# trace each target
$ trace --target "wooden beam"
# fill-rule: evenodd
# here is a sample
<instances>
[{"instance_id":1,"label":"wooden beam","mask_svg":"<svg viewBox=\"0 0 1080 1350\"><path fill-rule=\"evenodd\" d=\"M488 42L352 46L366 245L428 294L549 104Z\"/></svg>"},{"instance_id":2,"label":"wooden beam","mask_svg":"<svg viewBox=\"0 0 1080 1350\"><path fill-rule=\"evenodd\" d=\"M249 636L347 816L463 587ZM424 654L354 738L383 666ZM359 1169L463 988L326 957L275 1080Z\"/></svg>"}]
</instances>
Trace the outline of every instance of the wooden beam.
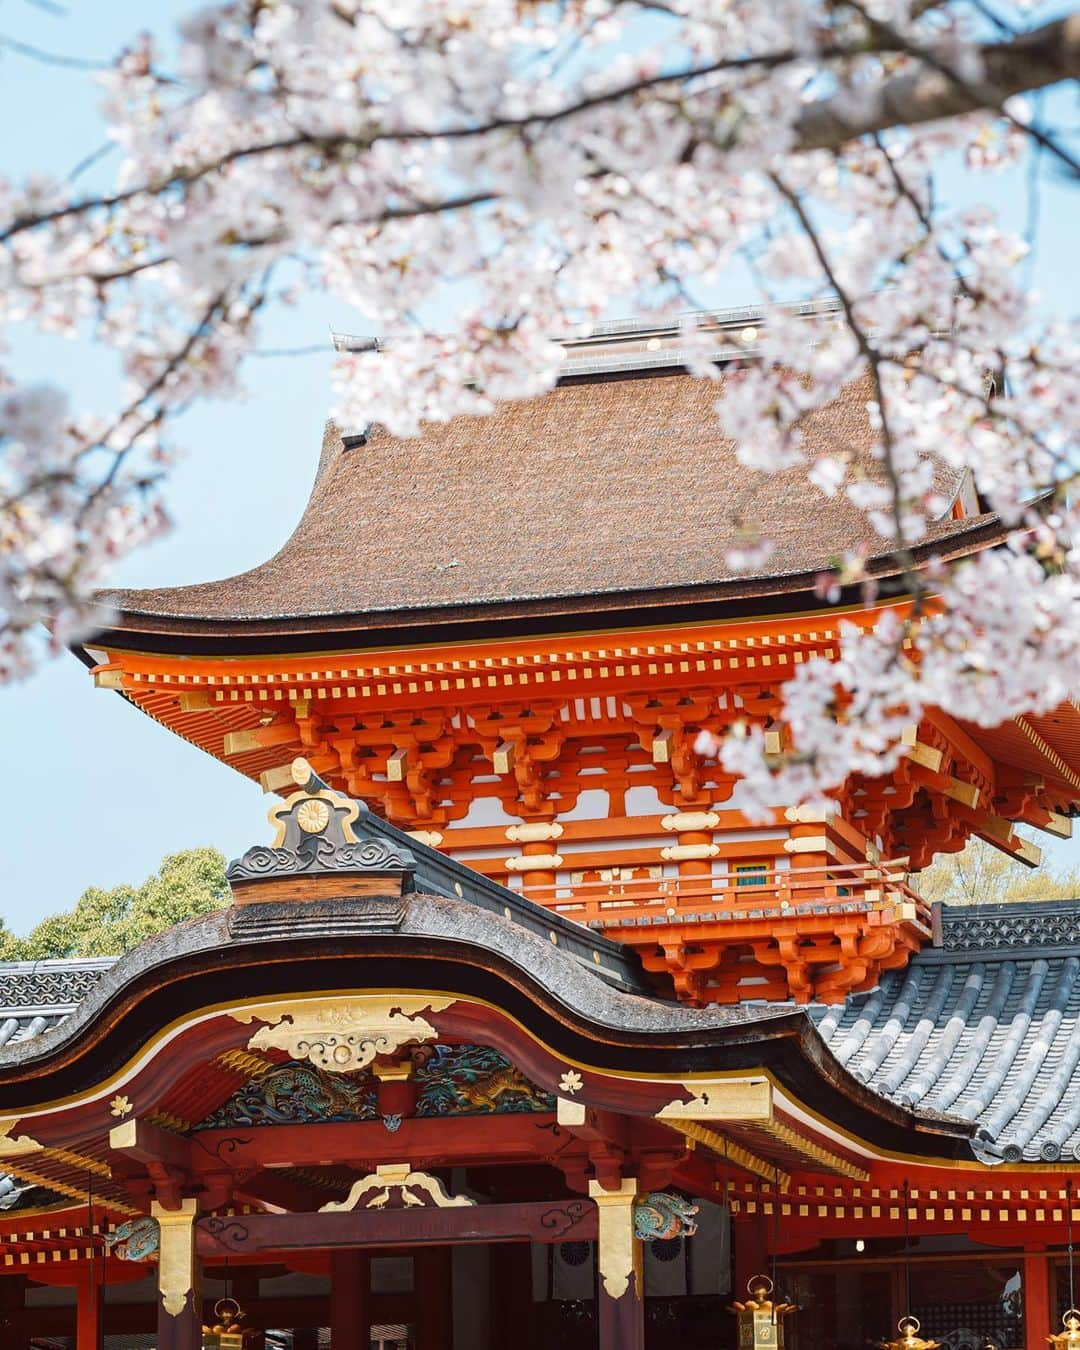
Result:
<instances>
[{"instance_id":1,"label":"wooden beam","mask_svg":"<svg viewBox=\"0 0 1080 1350\"><path fill-rule=\"evenodd\" d=\"M802 1131L778 1116L761 1127L782 1147L785 1156L802 1154L816 1170L822 1170L863 1182L868 1181L870 1174L850 1158L836 1152L806 1135Z\"/></svg>"},{"instance_id":2,"label":"wooden beam","mask_svg":"<svg viewBox=\"0 0 1080 1350\"><path fill-rule=\"evenodd\" d=\"M264 748L299 743L299 734L294 723L283 724L233 731L225 734L223 740L223 753L228 757Z\"/></svg>"},{"instance_id":3,"label":"wooden beam","mask_svg":"<svg viewBox=\"0 0 1080 1350\"><path fill-rule=\"evenodd\" d=\"M625 1151L630 1147L628 1118L605 1110L586 1107L583 1103L560 1097L557 1101L556 1123L580 1139L609 1144Z\"/></svg>"},{"instance_id":4,"label":"wooden beam","mask_svg":"<svg viewBox=\"0 0 1080 1350\"><path fill-rule=\"evenodd\" d=\"M943 734L953 749L990 783L994 783L996 778L996 767L994 761L958 723L948 715L938 710L932 710L925 715L924 720Z\"/></svg>"},{"instance_id":5,"label":"wooden beam","mask_svg":"<svg viewBox=\"0 0 1080 1350\"><path fill-rule=\"evenodd\" d=\"M947 774L932 770L913 760L910 770L913 780L931 790L971 808L977 807L981 796L980 789L975 785Z\"/></svg>"},{"instance_id":6,"label":"wooden beam","mask_svg":"<svg viewBox=\"0 0 1080 1350\"><path fill-rule=\"evenodd\" d=\"M777 1169L775 1162L760 1157L743 1146L728 1139L716 1130L696 1121L679 1121L671 1120L669 1125L687 1138L707 1146L724 1165L731 1164L777 1185L783 1191L791 1185L791 1175Z\"/></svg>"},{"instance_id":7,"label":"wooden beam","mask_svg":"<svg viewBox=\"0 0 1080 1350\"><path fill-rule=\"evenodd\" d=\"M292 1177L280 1175L268 1170L264 1170L247 1179L237 1179L232 1192L235 1201L260 1206L268 1204L283 1211L307 1212L318 1208L332 1193L306 1184Z\"/></svg>"},{"instance_id":8,"label":"wooden beam","mask_svg":"<svg viewBox=\"0 0 1080 1350\"><path fill-rule=\"evenodd\" d=\"M181 712L189 712L210 710L216 706L214 702L212 693L208 690L185 691L179 694L177 700Z\"/></svg>"},{"instance_id":9,"label":"wooden beam","mask_svg":"<svg viewBox=\"0 0 1080 1350\"><path fill-rule=\"evenodd\" d=\"M406 1118L393 1135L377 1120L352 1123L321 1123L280 1125L239 1135L235 1128L202 1131L179 1143L191 1146L195 1171L253 1171L263 1168L320 1165L331 1159L338 1164L368 1171L375 1165L408 1157L418 1167L451 1163L462 1165L534 1159L549 1135L537 1128L553 1121L548 1113L514 1113L485 1117L479 1129L476 1118ZM228 1150L219 1147L228 1139Z\"/></svg>"},{"instance_id":10,"label":"wooden beam","mask_svg":"<svg viewBox=\"0 0 1080 1350\"><path fill-rule=\"evenodd\" d=\"M1021 816L1023 823L1060 838L1067 839L1072 838L1072 819L1041 806L1037 803L1031 802L1024 809Z\"/></svg>"},{"instance_id":11,"label":"wooden beam","mask_svg":"<svg viewBox=\"0 0 1080 1350\"><path fill-rule=\"evenodd\" d=\"M438 1245L475 1242L593 1240L597 1235L597 1206L582 1198L547 1201L446 1207L432 1206L402 1209L362 1209L341 1212L293 1214L254 1214L203 1218L197 1223L197 1250L206 1259L323 1248L376 1247L410 1244Z\"/></svg>"},{"instance_id":12,"label":"wooden beam","mask_svg":"<svg viewBox=\"0 0 1080 1350\"><path fill-rule=\"evenodd\" d=\"M260 773L259 778L260 786L265 794L276 793L290 786L296 787L292 775L291 761L288 765L275 766Z\"/></svg>"},{"instance_id":13,"label":"wooden beam","mask_svg":"<svg viewBox=\"0 0 1080 1350\"><path fill-rule=\"evenodd\" d=\"M192 1148L188 1139L164 1130L144 1119L133 1117L115 1126L110 1130L109 1141L112 1150L146 1165L154 1163L189 1171L192 1164ZM219 1162L214 1170L222 1170Z\"/></svg>"},{"instance_id":14,"label":"wooden beam","mask_svg":"<svg viewBox=\"0 0 1080 1350\"><path fill-rule=\"evenodd\" d=\"M992 814L988 814L977 818L976 823L981 830L984 836L988 836L999 843L1008 845L1015 837L1014 823L1000 816Z\"/></svg>"},{"instance_id":15,"label":"wooden beam","mask_svg":"<svg viewBox=\"0 0 1080 1350\"><path fill-rule=\"evenodd\" d=\"M284 789L295 790L297 786L292 774L292 760L287 764L273 767L262 772L258 778L264 793L279 793ZM339 768L339 762L336 755L318 754L309 754L307 758L311 768L317 774L322 774Z\"/></svg>"},{"instance_id":16,"label":"wooden beam","mask_svg":"<svg viewBox=\"0 0 1080 1350\"><path fill-rule=\"evenodd\" d=\"M1039 866L1042 860L1042 851L1034 844L1013 833L1006 840L994 833L976 828L973 832L989 845L1007 854L1026 866L1033 869Z\"/></svg>"},{"instance_id":17,"label":"wooden beam","mask_svg":"<svg viewBox=\"0 0 1080 1350\"><path fill-rule=\"evenodd\" d=\"M917 734L917 728L910 727L905 729L902 738L902 743L906 748L904 754L915 763L936 773L940 771L943 758L943 752L919 740Z\"/></svg>"}]
</instances>

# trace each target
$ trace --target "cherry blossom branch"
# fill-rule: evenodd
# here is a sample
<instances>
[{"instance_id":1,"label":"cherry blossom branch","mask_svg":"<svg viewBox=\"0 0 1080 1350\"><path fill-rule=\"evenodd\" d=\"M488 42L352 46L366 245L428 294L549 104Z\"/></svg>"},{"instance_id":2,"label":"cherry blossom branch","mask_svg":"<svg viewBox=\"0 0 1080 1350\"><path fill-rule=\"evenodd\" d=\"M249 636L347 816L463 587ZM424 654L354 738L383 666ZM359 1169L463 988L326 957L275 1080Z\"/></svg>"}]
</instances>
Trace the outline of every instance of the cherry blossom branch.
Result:
<instances>
[{"instance_id":1,"label":"cherry blossom branch","mask_svg":"<svg viewBox=\"0 0 1080 1350\"><path fill-rule=\"evenodd\" d=\"M796 120L794 150L833 149L847 142L901 124L916 125L998 105L1012 95L1080 76L1080 14L1073 14L1005 43L976 45L974 53L988 71L987 83L976 88L945 69L930 51L875 20L875 26L889 33L889 45L866 42L816 52L818 60L890 51L917 51L922 60L934 59L934 68L887 79L868 95L858 117L852 116L848 95L810 104ZM673 72L665 72L578 99L550 112L503 116L471 125L377 130L366 136L322 136L303 132L258 144L237 146L214 159L111 194L96 196L12 220L0 233L0 243L42 225L99 210L110 210L133 200L189 186L236 163L310 147L328 155L343 151L368 150L379 144L471 139L499 132L551 126L602 107L632 99L660 87L685 85L722 72L773 69L806 60L806 54L792 48L772 52L723 59Z\"/></svg>"},{"instance_id":2,"label":"cherry blossom branch","mask_svg":"<svg viewBox=\"0 0 1080 1350\"><path fill-rule=\"evenodd\" d=\"M961 73L953 62L946 61L931 48L919 42L910 42L908 48L910 54L947 80L960 92L974 100L976 106L995 110L1015 127L1061 161L1072 173L1080 175L1080 163L1066 150L1034 124L1021 123L1006 106L1010 95L985 78L973 78ZM845 0L868 24L872 30L879 30L887 42L902 40L892 25L871 15L859 0ZM1073 40L1076 50L1077 69L1080 70L1080 16L1076 16L1076 33ZM1007 45L1019 47L1027 58L1030 54L1025 44L1035 35L1027 34ZM1069 20L1061 20L1061 24L1068 30ZM1070 41L1066 31L1065 40Z\"/></svg>"},{"instance_id":3,"label":"cherry blossom branch","mask_svg":"<svg viewBox=\"0 0 1080 1350\"><path fill-rule=\"evenodd\" d=\"M1080 77L1080 13L1073 13L1006 42L973 44L972 56L985 72L985 79L974 85L941 68L935 57L934 66L891 77L868 91L854 112L849 95L837 96L809 105L796 122L798 150L831 149L855 139L898 126L916 126L998 106L1005 100L1029 91ZM931 50L905 38L904 48L917 51L925 61Z\"/></svg>"},{"instance_id":4,"label":"cherry blossom branch","mask_svg":"<svg viewBox=\"0 0 1080 1350\"><path fill-rule=\"evenodd\" d=\"M564 368L559 338L626 306L677 326L687 372L710 379L741 345L714 324L679 315L744 256L768 303L742 362L730 362L715 415L743 465L770 472L804 467L815 492L843 495L867 523L822 587L901 588L917 619L844 635L837 663L807 662L783 693L789 755L772 766L754 734L722 748L728 770L766 797L781 771L788 801L822 792L851 773L880 773L898 755L899 726L936 705L968 720L1048 706L1080 662L1076 503L1067 493L1044 494L1077 471L1067 457L1080 432L1080 325L1067 317L1041 324L1022 281L1023 248L984 211L943 209L933 193L934 164L959 151L977 172L1006 166L1053 128L1022 128L1007 97L1077 73L1077 19L977 42L964 5L928 0L884 27L862 1L798 0L784 9L745 0L714 7L608 0L539 10L507 0L431 0L403 28L387 0L310 0L302 7L243 1L197 9L184 22L177 60L182 87L159 76L151 40L132 46L102 80L118 161L114 184L94 196L40 178L22 188L0 181L0 323L90 334L117 353L127 384L120 412L97 419L73 413L62 390L0 379L0 679L24 671L35 658L32 625L46 617L60 643L90 624L90 597L112 562L162 526L168 425L196 399L241 391L246 357L259 352L258 314L279 268L362 313L366 331L393 337L339 351L333 371L338 421L402 434L550 389ZM971 484L1012 532L1004 548L948 565L932 549L956 483ZM872 385L870 445L818 441L818 417L863 378ZM826 316L770 302L828 288L838 297ZM455 332L428 321L453 285ZM648 7L662 12L646 42L630 27ZM985 374L1008 369L1009 380L990 393Z\"/></svg>"},{"instance_id":5,"label":"cherry blossom branch","mask_svg":"<svg viewBox=\"0 0 1080 1350\"><path fill-rule=\"evenodd\" d=\"M5 34L0 34L0 48L6 49L16 54L41 63L57 67L90 71L103 71L111 68L111 63L107 61L76 57L49 51Z\"/></svg>"},{"instance_id":6,"label":"cherry blossom branch","mask_svg":"<svg viewBox=\"0 0 1080 1350\"><path fill-rule=\"evenodd\" d=\"M781 177L774 174L771 178L777 189L794 213L810 244L833 293L839 299L848 326L870 370L881 423L882 439L882 461L891 491L891 510L895 541L892 551L902 569L904 580L915 599L914 609L917 613L926 589L905 534L903 490L894 460L886 393L882 382L880 356L868 337L856 313L854 303L841 284L825 248L798 194L790 189Z\"/></svg>"}]
</instances>

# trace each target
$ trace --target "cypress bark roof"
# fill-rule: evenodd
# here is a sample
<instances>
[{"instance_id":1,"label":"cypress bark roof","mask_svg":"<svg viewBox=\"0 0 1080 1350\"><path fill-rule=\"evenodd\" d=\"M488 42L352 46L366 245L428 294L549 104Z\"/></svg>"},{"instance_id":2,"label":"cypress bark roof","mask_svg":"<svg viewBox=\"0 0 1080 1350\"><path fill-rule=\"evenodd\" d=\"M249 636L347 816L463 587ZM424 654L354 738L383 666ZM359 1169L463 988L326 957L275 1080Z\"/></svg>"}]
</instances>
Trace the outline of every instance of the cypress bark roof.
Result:
<instances>
[{"instance_id":1,"label":"cypress bark roof","mask_svg":"<svg viewBox=\"0 0 1080 1350\"><path fill-rule=\"evenodd\" d=\"M1080 932L1075 901L944 908L941 944L914 957L906 970L888 972L874 992L850 997L844 1005L799 1009L791 1004L749 1004L700 1012L652 1000L641 1002L655 1028L695 1023L705 1026L809 1015L835 1061L878 1096L929 1120L956 1119L978 1125L972 1148L984 1162L1045 1162L1080 1159L1080 1098L1075 1087L1080 1055ZM16 963L0 967L7 1011L19 1011L20 1029L0 1051L0 1067L19 1055L18 1044L59 1026L115 962L107 959ZM622 996L602 977L593 979L592 961L576 966L598 1007L618 1004ZM492 920L476 912L474 928L463 939L480 943ZM577 963L562 945L546 953L569 969ZM474 896L457 905L462 917L477 904ZM527 921L527 904L514 897L520 907L515 922ZM40 988L43 967L56 988ZM536 931L553 917L537 915ZM62 1008L56 995L63 990L69 1000ZM442 891L441 877L427 879Z\"/></svg>"},{"instance_id":2,"label":"cypress bark roof","mask_svg":"<svg viewBox=\"0 0 1080 1350\"><path fill-rule=\"evenodd\" d=\"M484 609L501 615L562 612L597 597L673 596L680 599L755 596L810 589L817 573L850 548L880 548L865 517L841 492L829 499L808 486L802 467L773 476L746 469L720 431L714 406L729 377L707 382L679 372L651 371L613 378L568 381L535 399L500 405L490 417L462 417L426 428L417 439L398 439L376 426L361 444L328 426L316 483L300 523L281 551L261 566L232 578L177 588L102 592L102 600L120 611L122 627L241 626L279 632L320 616L363 629L366 616L404 615L406 623ZM868 415L869 385L858 381L804 425L808 460L828 452L849 457L849 477L876 474ZM985 515L959 522L945 518L933 525L926 545L951 555L979 547L995 518ZM768 535L775 548L765 567L749 575L734 575L725 564L726 551L745 541L746 532ZM895 565L882 553L875 569L888 574Z\"/></svg>"}]
</instances>

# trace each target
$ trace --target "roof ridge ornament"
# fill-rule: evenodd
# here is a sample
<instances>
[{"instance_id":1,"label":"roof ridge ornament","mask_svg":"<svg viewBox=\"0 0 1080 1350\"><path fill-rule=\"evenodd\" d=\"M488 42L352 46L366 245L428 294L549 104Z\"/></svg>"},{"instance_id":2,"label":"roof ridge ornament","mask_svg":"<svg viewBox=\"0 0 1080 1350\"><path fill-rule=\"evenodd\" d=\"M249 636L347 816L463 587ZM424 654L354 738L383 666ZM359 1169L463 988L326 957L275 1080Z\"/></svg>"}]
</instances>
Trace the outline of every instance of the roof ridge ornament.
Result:
<instances>
[{"instance_id":1,"label":"roof ridge ornament","mask_svg":"<svg viewBox=\"0 0 1080 1350\"><path fill-rule=\"evenodd\" d=\"M291 764L291 777L298 790L285 802L273 807L267 815L276 832L272 845L256 845L229 864L226 874L239 904L260 900L302 900L340 896L399 895L412 888L416 865L412 851L358 825L368 814L366 805L335 790L315 773L306 759L298 757Z\"/></svg>"}]
</instances>

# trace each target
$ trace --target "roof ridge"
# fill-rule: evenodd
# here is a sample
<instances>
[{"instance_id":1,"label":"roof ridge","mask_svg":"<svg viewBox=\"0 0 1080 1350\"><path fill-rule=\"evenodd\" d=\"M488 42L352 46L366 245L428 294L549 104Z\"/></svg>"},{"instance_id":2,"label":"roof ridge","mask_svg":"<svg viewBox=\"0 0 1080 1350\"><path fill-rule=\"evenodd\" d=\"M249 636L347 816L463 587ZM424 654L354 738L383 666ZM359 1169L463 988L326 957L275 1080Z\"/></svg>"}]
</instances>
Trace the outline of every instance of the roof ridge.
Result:
<instances>
[{"instance_id":1,"label":"roof ridge","mask_svg":"<svg viewBox=\"0 0 1080 1350\"><path fill-rule=\"evenodd\" d=\"M92 957L73 956L69 957L55 957L10 961L0 961L0 975L11 973L31 973L56 969L70 970L77 969L106 969L121 958L122 953Z\"/></svg>"},{"instance_id":2,"label":"roof ridge","mask_svg":"<svg viewBox=\"0 0 1080 1350\"><path fill-rule=\"evenodd\" d=\"M987 959L997 959L1022 953L1029 956L1046 950L1059 955L1063 949L1080 949L1080 900L1054 900L1044 901L1021 901L974 905L940 905L940 945L923 953L921 959L940 962L956 952L969 960L976 953L984 953Z\"/></svg>"}]
</instances>

